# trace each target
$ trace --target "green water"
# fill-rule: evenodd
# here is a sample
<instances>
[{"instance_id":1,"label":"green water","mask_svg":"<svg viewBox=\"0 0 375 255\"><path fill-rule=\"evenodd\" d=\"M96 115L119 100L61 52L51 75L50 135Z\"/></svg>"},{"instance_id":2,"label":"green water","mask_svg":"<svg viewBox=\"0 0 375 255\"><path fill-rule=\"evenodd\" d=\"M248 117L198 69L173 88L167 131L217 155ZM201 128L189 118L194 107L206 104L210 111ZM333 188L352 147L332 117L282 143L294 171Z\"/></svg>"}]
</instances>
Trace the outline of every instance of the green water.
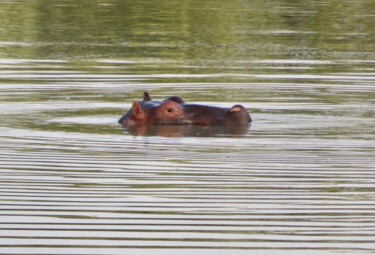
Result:
<instances>
[{"instance_id":1,"label":"green water","mask_svg":"<svg viewBox=\"0 0 375 255\"><path fill-rule=\"evenodd\" d=\"M233 61L237 63L234 67L247 67L242 61L269 59L336 60L346 59L374 60L374 18L372 1L220 1L141 1L131 1L2 1L0 10L1 30L1 58L64 59L108 58L115 59L142 59L179 61L198 65L202 63L206 68L206 61L216 61L209 66L214 68L231 67L226 63Z\"/></svg>"},{"instance_id":2,"label":"green water","mask_svg":"<svg viewBox=\"0 0 375 255\"><path fill-rule=\"evenodd\" d=\"M109 1L40 1L0 1L0 254L9 254L302 254L373 254L375 229L375 145L375 106L374 1ZM123 128L116 122L135 100L141 99L143 91L149 91L153 99L160 100L173 95L181 96L185 101L229 107L240 102L251 114L253 123L250 129L238 132L196 127L160 127L131 130Z\"/></svg>"}]
</instances>

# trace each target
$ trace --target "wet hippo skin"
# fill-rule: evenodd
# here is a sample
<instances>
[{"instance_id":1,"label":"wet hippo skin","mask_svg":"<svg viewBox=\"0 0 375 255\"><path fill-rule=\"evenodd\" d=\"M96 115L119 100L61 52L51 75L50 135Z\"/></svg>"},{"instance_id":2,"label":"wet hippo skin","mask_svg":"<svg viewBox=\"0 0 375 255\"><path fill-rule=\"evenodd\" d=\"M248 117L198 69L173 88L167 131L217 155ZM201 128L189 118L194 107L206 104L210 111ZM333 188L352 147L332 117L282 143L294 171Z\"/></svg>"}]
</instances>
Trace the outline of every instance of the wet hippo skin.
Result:
<instances>
[{"instance_id":1,"label":"wet hippo skin","mask_svg":"<svg viewBox=\"0 0 375 255\"><path fill-rule=\"evenodd\" d=\"M230 108L185 103L183 99L177 96L170 97L163 101L153 101L148 92L144 92L143 97L143 101L134 101L132 107L119 121L119 123L126 127L136 125L192 125L215 126L236 126L247 125L252 122L250 115L242 105L235 105Z\"/></svg>"}]
</instances>

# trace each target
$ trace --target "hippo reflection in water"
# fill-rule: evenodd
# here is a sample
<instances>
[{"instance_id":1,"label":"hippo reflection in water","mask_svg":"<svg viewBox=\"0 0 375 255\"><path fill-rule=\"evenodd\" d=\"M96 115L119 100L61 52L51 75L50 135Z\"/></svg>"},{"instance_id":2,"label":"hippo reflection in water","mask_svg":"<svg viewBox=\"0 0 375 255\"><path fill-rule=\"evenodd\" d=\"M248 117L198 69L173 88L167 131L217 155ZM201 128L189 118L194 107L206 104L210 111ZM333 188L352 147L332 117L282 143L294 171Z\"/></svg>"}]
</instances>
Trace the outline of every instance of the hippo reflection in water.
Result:
<instances>
[{"instance_id":1,"label":"hippo reflection in water","mask_svg":"<svg viewBox=\"0 0 375 255\"><path fill-rule=\"evenodd\" d=\"M132 107L118 122L125 127L129 127L137 125L189 125L212 126L223 126L227 127L242 126L248 126L252 120L246 109L241 105L234 105L233 107L229 108L210 106L195 104L186 104L182 98L175 96L170 97L163 101L152 101L148 92L144 92L143 97L143 101L134 101Z\"/></svg>"}]
</instances>

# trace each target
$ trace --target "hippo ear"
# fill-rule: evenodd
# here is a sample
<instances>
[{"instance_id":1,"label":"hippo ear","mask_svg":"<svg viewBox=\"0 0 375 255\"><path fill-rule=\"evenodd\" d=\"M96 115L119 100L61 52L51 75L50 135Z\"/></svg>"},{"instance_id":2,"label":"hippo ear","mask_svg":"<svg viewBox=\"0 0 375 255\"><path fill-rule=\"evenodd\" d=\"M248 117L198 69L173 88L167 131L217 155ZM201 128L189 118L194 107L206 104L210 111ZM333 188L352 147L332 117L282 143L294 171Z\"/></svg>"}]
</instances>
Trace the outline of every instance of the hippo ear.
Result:
<instances>
[{"instance_id":1,"label":"hippo ear","mask_svg":"<svg viewBox=\"0 0 375 255\"><path fill-rule=\"evenodd\" d=\"M180 97L176 96L172 96L166 99L167 102L168 100L171 101L175 102L179 104L185 104L184 100Z\"/></svg>"},{"instance_id":2,"label":"hippo ear","mask_svg":"<svg viewBox=\"0 0 375 255\"><path fill-rule=\"evenodd\" d=\"M143 101L151 101L152 100L148 92L146 90L143 94Z\"/></svg>"},{"instance_id":3,"label":"hippo ear","mask_svg":"<svg viewBox=\"0 0 375 255\"><path fill-rule=\"evenodd\" d=\"M132 107L133 115L134 115L136 119L143 120L145 117L145 113L141 106L140 105L137 101L134 101Z\"/></svg>"},{"instance_id":4,"label":"hippo ear","mask_svg":"<svg viewBox=\"0 0 375 255\"><path fill-rule=\"evenodd\" d=\"M238 112L242 109L243 109L245 108L241 105L233 105L235 106L231 107L229 111L232 112Z\"/></svg>"}]
</instances>

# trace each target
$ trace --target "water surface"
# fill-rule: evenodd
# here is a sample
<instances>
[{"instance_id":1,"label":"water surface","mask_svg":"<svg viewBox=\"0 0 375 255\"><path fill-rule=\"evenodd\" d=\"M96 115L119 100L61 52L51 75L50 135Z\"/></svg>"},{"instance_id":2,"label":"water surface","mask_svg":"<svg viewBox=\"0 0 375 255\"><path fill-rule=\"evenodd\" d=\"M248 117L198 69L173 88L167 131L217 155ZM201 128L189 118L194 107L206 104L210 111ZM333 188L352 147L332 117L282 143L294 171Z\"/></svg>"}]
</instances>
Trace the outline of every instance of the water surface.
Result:
<instances>
[{"instance_id":1,"label":"water surface","mask_svg":"<svg viewBox=\"0 0 375 255\"><path fill-rule=\"evenodd\" d=\"M375 67L372 1L223 1L125 1L28 1L21 0L0 2L0 254L302 254L373 254L375 250L375 178L374 143ZM175 127L171 129L125 130L116 121L146 89L156 100L177 94L189 102L229 107L240 102L250 111L254 122L250 129L235 133L203 128Z\"/></svg>"}]
</instances>

